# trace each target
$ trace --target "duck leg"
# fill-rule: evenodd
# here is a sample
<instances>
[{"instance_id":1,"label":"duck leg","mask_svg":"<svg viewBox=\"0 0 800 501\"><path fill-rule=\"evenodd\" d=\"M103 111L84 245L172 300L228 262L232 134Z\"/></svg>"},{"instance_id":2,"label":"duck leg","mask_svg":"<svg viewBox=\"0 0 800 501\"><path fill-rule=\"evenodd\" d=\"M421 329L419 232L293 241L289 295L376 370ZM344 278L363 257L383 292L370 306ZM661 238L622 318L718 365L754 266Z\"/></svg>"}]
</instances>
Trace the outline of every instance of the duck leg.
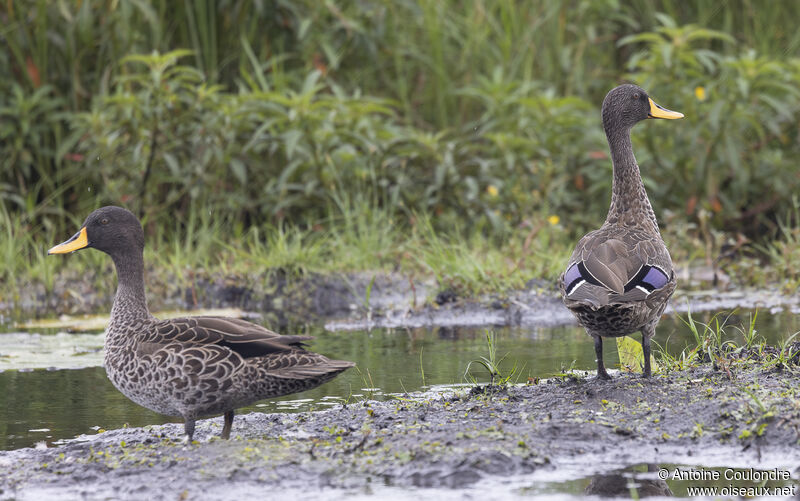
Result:
<instances>
[{"instance_id":1,"label":"duck leg","mask_svg":"<svg viewBox=\"0 0 800 501\"><path fill-rule=\"evenodd\" d=\"M184 426L186 436L184 439L185 442L190 442L193 440L193 436L195 429L195 419L186 419Z\"/></svg>"},{"instance_id":2,"label":"duck leg","mask_svg":"<svg viewBox=\"0 0 800 501\"><path fill-rule=\"evenodd\" d=\"M650 340L655 334L655 325L650 325L642 329L642 343L644 362L643 377L647 378L651 377L651 347Z\"/></svg>"},{"instance_id":3,"label":"duck leg","mask_svg":"<svg viewBox=\"0 0 800 501\"><path fill-rule=\"evenodd\" d=\"M594 342L597 361L597 378L607 380L611 379L604 366L603 355L603 348L602 337L599 335L594 335Z\"/></svg>"},{"instance_id":4,"label":"duck leg","mask_svg":"<svg viewBox=\"0 0 800 501\"><path fill-rule=\"evenodd\" d=\"M234 410L229 410L224 413L224 424L223 429L220 436L224 439L229 439L234 417Z\"/></svg>"}]
</instances>

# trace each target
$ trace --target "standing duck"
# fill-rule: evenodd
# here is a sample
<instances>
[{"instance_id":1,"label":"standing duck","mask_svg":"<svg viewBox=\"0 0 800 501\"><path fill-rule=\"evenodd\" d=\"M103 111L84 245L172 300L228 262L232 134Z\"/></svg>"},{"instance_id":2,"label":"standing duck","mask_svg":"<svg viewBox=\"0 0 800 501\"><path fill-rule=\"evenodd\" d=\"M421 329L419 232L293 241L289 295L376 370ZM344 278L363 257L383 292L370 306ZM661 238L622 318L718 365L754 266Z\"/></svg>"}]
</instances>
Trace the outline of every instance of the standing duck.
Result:
<instances>
[{"instance_id":1,"label":"standing duck","mask_svg":"<svg viewBox=\"0 0 800 501\"><path fill-rule=\"evenodd\" d=\"M224 413L223 438L229 438L235 409L263 399L291 394L313 388L331 379L355 364L348 361L332 360L304 349L301 343L313 338L306 336L284 336L252 323L232 318L201 316L159 320L150 314L145 298L143 271L144 232L137 218L125 208L107 206L96 210L89 215L80 229L73 237L49 250L48 254L61 254L91 247L109 254L116 267L118 286L106 334L104 366L111 381L124 395L136 403L161 414L183 418L187 442L192 440L197 418Z\"/></svg>"},{"instance_id":2,"label":"standing duck","mask_svg":"<svg viewBox=\"0 0 800 501\"><path fill-rule=\"evenodd\" d=\"M685 115L660 107L638 86L626 84L612 89L605 97L602 107L602 121L610 148L613 167L612 197L607 217L603 225L580 239L559 282L563 301L594 340L597 362L598 379L610 379L603 362L602 337L621 337L641 330L644 359L644 377L651 376L650 341L655 334L655 328L676 286L671 257L661 237L654 212L647 196L631 144L630 131L635 124L649 118L679 119Z\"/></svg>"}]
</instances>

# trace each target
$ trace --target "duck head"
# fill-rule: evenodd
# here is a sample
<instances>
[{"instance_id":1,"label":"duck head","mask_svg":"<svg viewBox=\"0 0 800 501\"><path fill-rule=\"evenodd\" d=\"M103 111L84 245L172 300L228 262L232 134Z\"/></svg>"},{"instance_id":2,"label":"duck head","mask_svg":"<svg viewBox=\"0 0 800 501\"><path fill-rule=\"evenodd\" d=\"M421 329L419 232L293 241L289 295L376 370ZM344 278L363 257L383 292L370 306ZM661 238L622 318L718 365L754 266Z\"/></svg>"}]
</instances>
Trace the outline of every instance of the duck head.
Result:
<instances>
[{"instance_id":1,"label":"duck head","mask_svg":"<svg viewBox=\"0 0 800 501\"><path fill-rule=\"evenodd\" d=\"M126 209L114 206L107 206L95 210L88 216L79 231L68 240L49 249L48 254L62 254L72 252L86 248L94 248L113 256L134 251L141 253L144 247L144 235L142 227L135 215Z\"/></svg>"},{"instance_id":2,"label":"duck head","mask_svg":"<svg viewBox=\"0 0 800 501\"><path fill-rule=\"evenodd\" d=\"M632 84L623 84L609 91L603 102L602 109L603 124L607 134L612 131L621 130L629 131L636 123L649 118L676 119L685 117L682 113L669 110L655 103L642 88Z\"/></svg>"}]
</instances>

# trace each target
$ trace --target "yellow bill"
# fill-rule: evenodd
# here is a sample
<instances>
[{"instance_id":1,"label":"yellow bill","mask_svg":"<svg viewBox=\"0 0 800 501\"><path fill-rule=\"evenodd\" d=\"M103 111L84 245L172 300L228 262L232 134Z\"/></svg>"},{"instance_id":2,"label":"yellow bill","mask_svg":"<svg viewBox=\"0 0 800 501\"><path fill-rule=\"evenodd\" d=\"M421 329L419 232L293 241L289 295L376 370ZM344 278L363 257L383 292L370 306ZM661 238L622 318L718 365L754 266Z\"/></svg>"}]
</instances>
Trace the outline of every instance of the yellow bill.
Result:
<instances>
[{"instance_id":1,"label":"yellow bill","mask_svg":"<svg viewBox=\"0 0 800 501\"><path fill-rule=\"evenodd\" d=\"M76 251L84 248L88 246L88 241L86 229L84 226L79 232L66 241L49 249L48 254L62 254Z\"/></svg>"},{"instance_id":2,"label":"yellow bill","mask_svg":"<svg viewBox=\"0 0 800 501\"><path fill-rule=\"evenodd\" d=\"M684 114L679 112L669 110L659 105L652 100L652 98L649 98L650 109L649 114L649 118L674 119L679 119L684 117Z\"/></svg>"}]
</instances>

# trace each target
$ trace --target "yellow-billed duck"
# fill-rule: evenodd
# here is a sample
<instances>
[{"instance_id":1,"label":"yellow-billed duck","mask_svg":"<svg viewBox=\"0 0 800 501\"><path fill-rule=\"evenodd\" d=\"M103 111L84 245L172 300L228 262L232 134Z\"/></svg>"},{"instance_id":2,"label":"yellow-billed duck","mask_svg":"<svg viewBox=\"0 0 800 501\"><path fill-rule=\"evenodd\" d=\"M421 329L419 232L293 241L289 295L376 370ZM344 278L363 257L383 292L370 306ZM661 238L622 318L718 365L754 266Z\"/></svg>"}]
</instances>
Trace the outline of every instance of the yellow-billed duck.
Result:
<instances>
[{"instance_id":1,"label":"yellow-billed duck","mask_svg":"<svg viewBox=\"0 0 800 501\"><path fill-rule=\"evenodd\" d=\"M263 399L295 393L316 387L355 365L348 361L332 360L303 348L303 343L313 338L306 336L283 336L253 323L233 318L201 316L159 320L150 314L145 297L143 256L144 232L137 218L125 208L110 206L94 210L73 237L49 250L49 254L61 254L92 247L110 255L116 267L118 285L105 338L104 366L111 381L124 395L136 403L161 414L183 418L187 441L192 439L197 418L224 413L223 438L229 438L235 409Z\"/></svg>"},{"instance_id":2,"label":"yellow-billed duck","mask_svg":"<svg viewBox=\"0 0 800 501\"><path fill-rule=\"evenodd\" d=\"M665 109L654 102L642 88L627 83L613 89L605 97L602 107L602 121L609 145L613 167L612 197L607 217L603 225L580 239L559 281L563 301L594 340L597 362L598 378L610 379L603 362L602 337L621 337L641 330L644 359L644 377L651 376L650 341L655 334L655 328L676 286L676 281L670 254L661 237L654 212L649 201L632 148L630 132L635 124L648 118L681 119L683 114Z\"/></svg>"}]
</instances>

